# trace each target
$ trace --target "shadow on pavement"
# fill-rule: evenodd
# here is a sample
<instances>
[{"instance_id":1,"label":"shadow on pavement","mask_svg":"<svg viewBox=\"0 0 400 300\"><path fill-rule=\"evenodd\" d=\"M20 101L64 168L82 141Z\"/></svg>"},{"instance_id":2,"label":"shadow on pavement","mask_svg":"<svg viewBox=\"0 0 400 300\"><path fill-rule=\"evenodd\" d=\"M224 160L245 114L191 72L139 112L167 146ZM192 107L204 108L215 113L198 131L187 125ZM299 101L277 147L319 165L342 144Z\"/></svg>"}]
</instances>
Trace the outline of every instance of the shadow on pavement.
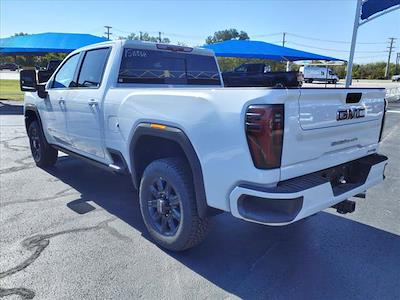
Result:
<instances>
[{"instance_id":1,"label":"shadow on pavement","mask_svg":"<svg viewBox=\"0 0 400 300\"><path fill-rule=\"evenodd\" d=\"M337 216L323 212L308 219L286 227L270 227L244 222L224 213L214 218L212 231L206 240L197 247L182 253L165 252L189 268L214 284L228 292L242 298L307 299L400 299L400 270L399 266L400 240L399 236ZM80 206L83 211L93 209L81 203L92 201L141 232L144 237L149 238L142 221L136 194L128 176L118 176L91 166L74 158L62 157L54 168L46 171L72 187L82 194L81 198L68 204L73 210Z\"/></svg>"},{"instance_id":2,"label":"shadow on pavement","mask_svg":"<svg viewBox=\"0 0 400 300\"><path fill-rule=\"evenodd\" d=\"M23 113L23 104L10 104L0 101L0 115L22 115Z\"/></svg>"}]
</instances>

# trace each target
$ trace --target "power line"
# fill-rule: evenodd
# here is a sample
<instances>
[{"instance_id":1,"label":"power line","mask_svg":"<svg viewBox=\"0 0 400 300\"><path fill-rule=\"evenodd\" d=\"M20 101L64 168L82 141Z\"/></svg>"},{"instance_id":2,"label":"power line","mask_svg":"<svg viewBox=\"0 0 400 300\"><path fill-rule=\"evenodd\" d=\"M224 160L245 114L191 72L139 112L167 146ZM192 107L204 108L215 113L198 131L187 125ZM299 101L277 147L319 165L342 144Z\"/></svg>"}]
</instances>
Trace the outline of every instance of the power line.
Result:
<instances>
[{"instance_id":1,"label":"power line","mask_svg":"<svg viewBox=\"0 0 400 300\"><path fill-rule=\"evenodd\" d=\"M285 42L300 46L311 48L322 50L325 50L335 52L340 52L347 53L350 51L348 50L342 50L326 48L312 46L300 43L288 41ZM359 53L381 53L388 52L385 50L383 51L356 51Z\"/></svg>"},{"instance_id":2,"label":"power line","mask_svg":"<svg viewBox=\"0 0 400 300\"><path fill-rule=\"evenodd\" d=\"M291 33L287 33L287 34L298 38L310 40L325 42L334 43L348 44L352 43L348 41L344 41L332 40L322 39L311 37L309 37L301 35ZM386 44L386 42L357 42L357 44Z\"/></svg>"},{"instance_id":3,"label":"power line","mask_svg":"<svg viewBox=\"0 0 400 300\"><path fill-rule=\"evenodd\" d=\"M355 56L356 59L371 58L382 58L382 59L386 57L387 56L383 54L381 55L376 55L370 56L372 55L362 56Z\"/></svg>"},{"instance_id":4,"label":"power line","mask_svg":"<svg viewBox=\"0 0 400 300\"><path fill-rule=\"evenodd\" d=\"M280 32L276 33L266 34L262 34L250 35L253 37L266 37L273 36L282 35L283 33L284 32Z\"/></svg>"}]
</instances>

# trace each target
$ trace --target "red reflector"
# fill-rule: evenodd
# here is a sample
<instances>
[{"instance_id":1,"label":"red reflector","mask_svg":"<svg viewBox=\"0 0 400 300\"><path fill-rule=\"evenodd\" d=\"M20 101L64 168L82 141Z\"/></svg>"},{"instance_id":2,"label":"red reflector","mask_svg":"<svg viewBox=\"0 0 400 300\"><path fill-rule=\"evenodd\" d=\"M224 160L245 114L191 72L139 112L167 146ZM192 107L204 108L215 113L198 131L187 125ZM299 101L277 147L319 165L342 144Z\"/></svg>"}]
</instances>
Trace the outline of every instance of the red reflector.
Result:
<instances>
[{"instance_id":1,"label":"red reflector","mask_svg":"<svg viewBox=\"0 0 400 300\"><path fill-rule=\"evenodd\" d=\"M283 143L284 121L284 104L273 104L271 105L255 105L249 106L246 115L246 134L249 148L255 167L262 169L280 168Z\"/></svg>"}]
</instances>

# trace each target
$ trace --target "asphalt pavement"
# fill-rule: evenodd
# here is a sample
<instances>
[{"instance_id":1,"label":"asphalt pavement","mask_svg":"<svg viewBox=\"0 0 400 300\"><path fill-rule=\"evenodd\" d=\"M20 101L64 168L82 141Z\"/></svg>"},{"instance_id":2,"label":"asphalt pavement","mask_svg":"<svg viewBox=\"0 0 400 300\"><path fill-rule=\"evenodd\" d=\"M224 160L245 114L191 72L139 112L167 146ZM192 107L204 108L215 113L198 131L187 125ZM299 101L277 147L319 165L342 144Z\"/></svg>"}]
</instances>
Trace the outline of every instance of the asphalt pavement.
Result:
<instances>
[{"instance_id":1,"label":"asphalt pavement","mask_svg":"<svg viewBox=\"0 0 400 300\"><path fill-rule=\"evenodd\" d=\"M244 222L224 213L213 218L213 228L206 240L196 248L178 254L163 250L150 241L141 218L136 194L128 177L115 175L68 156L61 156L54 168L44 169L37 168L31 158L20 106L0 104L0 185L1 189L0 216L0 298L13 299L205 299L237 298L256 299L400 299L400 102L389 104L381 152L390 158L385 182L369 190L366 199L358 199L354 214L340 215L329 209L303 221L284 227L270 227Z\"/></svg>"}]
</instances>

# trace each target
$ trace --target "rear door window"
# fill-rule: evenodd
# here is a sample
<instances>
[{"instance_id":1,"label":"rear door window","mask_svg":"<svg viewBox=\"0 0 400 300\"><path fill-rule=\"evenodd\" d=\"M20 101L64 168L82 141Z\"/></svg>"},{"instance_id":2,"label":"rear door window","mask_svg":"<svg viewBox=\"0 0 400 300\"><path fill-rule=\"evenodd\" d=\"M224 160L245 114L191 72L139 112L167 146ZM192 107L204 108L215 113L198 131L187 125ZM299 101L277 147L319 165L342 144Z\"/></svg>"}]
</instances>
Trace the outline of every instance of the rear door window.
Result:
<instances>
[{"instance_id":1,"label":"rear door window","mask_svg":"<svg viewBox=\"0 0 400 300\"><path fill-rule=\"evenodd\" d=\"M126 48L124 51L119 73L118 82L123 83L161 84L196 85L221 85L218 69L214 57L201 55L163 51Z\"/></svg>"},{"instance_id":2,"label":"rear door window","mask_svg":"<svg viewBox=\"0 0 400 300\"><path fill-rule=\"evenodd\" d=\"M101 83L102 76L106 65L109 54L109 48L101 48L103 49L88 50L85 54L81 68L79 73L78 82L78 87L99 87Z\"/></svg>"}]
</instances>

